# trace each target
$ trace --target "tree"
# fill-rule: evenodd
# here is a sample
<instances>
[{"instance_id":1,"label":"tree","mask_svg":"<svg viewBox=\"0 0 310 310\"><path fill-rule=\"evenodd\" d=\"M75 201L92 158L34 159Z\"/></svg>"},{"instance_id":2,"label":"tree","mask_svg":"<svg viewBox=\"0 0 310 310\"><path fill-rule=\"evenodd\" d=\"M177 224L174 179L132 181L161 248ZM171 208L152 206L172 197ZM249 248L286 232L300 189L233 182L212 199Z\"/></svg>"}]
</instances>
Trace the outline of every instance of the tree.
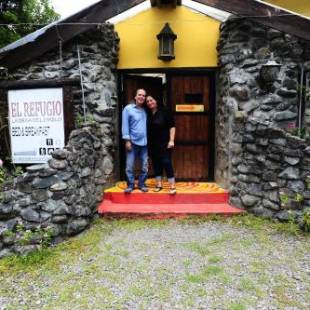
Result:
<instances>
[{"instance_id":1,"label":"tree","mask_svg":"<svg viewBox=\"0 0 310 310\"><path fill-rule=\"evenodd\" d=\"M0 47L4 46L36 30L40 28L44 25L59 19L59 15L56 13L51 5L50 0L0 0L0 24L6 24L4 25L0 25Z\"/></svg>"}]
</instances>

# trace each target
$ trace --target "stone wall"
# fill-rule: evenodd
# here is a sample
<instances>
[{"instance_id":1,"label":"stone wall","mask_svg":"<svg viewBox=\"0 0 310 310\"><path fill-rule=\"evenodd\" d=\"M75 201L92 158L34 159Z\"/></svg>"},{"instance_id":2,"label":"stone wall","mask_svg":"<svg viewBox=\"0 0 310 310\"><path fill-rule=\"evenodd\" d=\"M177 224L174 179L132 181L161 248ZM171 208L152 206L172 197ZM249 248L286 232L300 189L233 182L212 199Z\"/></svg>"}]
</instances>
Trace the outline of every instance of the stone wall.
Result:
<instances>
[{"instance_id":1,"label":"stone wall","mask_svg":"<svg viewBox=\"0 0 310 310\"><path fill-rule=\"evenodd\" d=\"M26 173L16 178L12 188L3 192L0 207L0 258L12 254L24 254L35 249L48 242L59 241L68 236L78 233L87 227L91 221L95 213L97 205L101 201L103 192L101 183L102 175L110 173L101 168L105 157L102 152L104 147L101 143L102 134L98 125L89 125L71 132L69 141L65 149L55 151L47 164L29 166Z\"/></svg>"},{"instance_id":2,"label":"stone wall","mask_svg":"<svg viewBox=\"0 0 310 310\"><path fill-rule=\"evenodd\" d=\"M295 130L298 122L300 82L299 78L302 65L305 71L310 70L310 42L301 40L271 28L264 27L253 21L243 18L232 18L221 25L221 32L218 44L220 73L218 77L216 145L216 181L228 188L231 175L231 139L234 114L240 112L263 121L267 121L274 127L282 128L287 131ZM278 69L278 74L270 75L262 73L261 67L274 57L274 61L282 65ZM309 106L304 114L303 125L309 129L310 120Z\"/></svg>"},{"instance_id":3,"label":"stone wall","mask_svg":"<svg viewBox=\"0 0 310 310\"><path fill-rule=\"evenodd\" d=\"M306 144L305 140L299 138L288 133L282 129L273 127L271 122L265 121L260 121L254 118L243 119L235 120L233 127L232 148L232 176L231 181L232 185L230 191L232 204L246 209L258 215L266 217L274 217L280 220L288 220L291 218L302 218L302 214L310 207L310 146Z\"/></svg>"},{"instance_id":4,"label":"stone wall","mask_svg":"<svg viewBox=\"0 0 310 310\"><path fill-rule=\"evenodd\" d=\"M113 173L115 170L115 154L117 150L118 140L118 132L117 83L116 66L118 58L119 39L111 24L105 24L97 28L75 38L65 44L60 48L58 47L38 58L34 60L29 64L19 68L14 72L10 72L10 76L16 80L40 80L64 78L70 79L79 77L79 66L77 50L77 44L80 50L82 75L83 79L85 101L86 107L86 120L97 123L102 133L101 142L105 158L102 162L103 170L110 172L102 176L102 184L115 181L115 177ZM81 87L71 87L76 125L79 125L84 119L84 112Z\"/></svg>"},{"instance_id":5,"label":"stone wall","mask_svg":"<svg viewBox=\"0 0 310 310\"><path fill-rule=\"evenodd\" d=\"M85 107L83 104L81 87L72 87L71 91L73 99L75 126L82 127L71 132L69 140L64 150L56 150L46 165L35 165L26 168L27 172L14 180L12 188L7 188L5 192L1 193L0 212L0 258L12 254L23 254L35 249L46 243L60 241L66 237L78 233L87 227L92 219L99 201L101 201L104 187L115 181L118 159L116 158L118 141L118 130L117 85L116 68L119 40L112 25L107 24L96 28L49 52L28 64L10 73L10 77L16 80L43 80L63 78L69 79L79 77L79 65L77 53L77 44L80 51L85 100ZM87 119L88 125L83 121Z\"/></svg>"}]
</instances>

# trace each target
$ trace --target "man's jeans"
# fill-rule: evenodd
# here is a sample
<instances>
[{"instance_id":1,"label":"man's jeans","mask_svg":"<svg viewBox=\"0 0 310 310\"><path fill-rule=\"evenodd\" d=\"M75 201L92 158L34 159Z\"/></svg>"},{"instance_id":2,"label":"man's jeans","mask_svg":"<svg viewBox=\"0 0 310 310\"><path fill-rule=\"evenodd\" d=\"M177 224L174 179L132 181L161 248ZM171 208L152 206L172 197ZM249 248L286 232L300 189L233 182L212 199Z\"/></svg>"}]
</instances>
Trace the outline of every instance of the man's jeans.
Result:
<instances>
[{"instance_id":1,"label":"man's jeans","mask_svg":"<svg viewBox=\"0 0 310 310\"><path fill-rule=\"evenodd\" d=\"M148 168L148 157L147 146L140 146L133 144L132 145L132 149L129 151L127 151L126 158L126 169L127 183L128 187L130 187L134 188L135 174L135 161L138 157L141 163L141 172L139 177L138 184L139 188L145 187L145 182L147 178Z\"/></svg>"}]
</instances>

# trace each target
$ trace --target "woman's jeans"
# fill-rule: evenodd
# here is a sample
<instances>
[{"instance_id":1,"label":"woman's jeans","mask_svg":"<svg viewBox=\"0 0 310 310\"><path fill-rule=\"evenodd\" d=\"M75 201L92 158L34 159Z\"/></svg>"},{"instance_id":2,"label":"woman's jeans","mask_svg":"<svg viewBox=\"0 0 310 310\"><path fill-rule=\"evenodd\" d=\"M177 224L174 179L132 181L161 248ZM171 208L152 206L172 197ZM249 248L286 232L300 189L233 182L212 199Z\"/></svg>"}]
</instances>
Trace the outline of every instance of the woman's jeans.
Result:
<instances>
[{"instance_id":1,"label":"woman's jeans","mask_svg":"<svg viewBox=\"0 0 310 310\"><path fill-rule=\"evenodd\" d=\"M148 157L147 146L140 146L133 144L132 145L132 149L126 153L126 169L127 183L128 187L134 188L135 174L135 162L137 158L139 158L141 165L141 171L139 177L138 184L139 188L145 187L145 182L147 178L148 168Z\"/></svg>"},{"instance_id":2,"label":"woman's jeans","mask_svg":"<svg viewBox=\"0 0 310 310\"><path fill-rule=\"evenodd\" d=\"M168 150L162 154L158 153L152 152L152 162L156 179L160 181L163 174L163 170L165 170L167 177L168 181L170 182L174 182L174 170L172 165L171 152L172 151Z\"/></svg>"}]
</instances>

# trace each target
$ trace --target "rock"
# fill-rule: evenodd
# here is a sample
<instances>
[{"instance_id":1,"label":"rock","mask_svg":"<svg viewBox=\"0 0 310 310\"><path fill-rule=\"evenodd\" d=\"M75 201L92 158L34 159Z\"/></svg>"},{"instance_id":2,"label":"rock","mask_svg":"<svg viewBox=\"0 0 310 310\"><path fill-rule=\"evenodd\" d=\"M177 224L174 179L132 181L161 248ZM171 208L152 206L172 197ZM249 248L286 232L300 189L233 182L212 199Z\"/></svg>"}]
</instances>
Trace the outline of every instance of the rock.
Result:
<instances>
[{"instance_id":1,"label":"rock","mask_svg":"<svg viewBox=\"0 0 310 310\"><path fill-rule=\"evenodd\" d=\"M286 139L282 138L278 138L276 139L271 139L269 140L271 144L274 144L280 146L286 146L286 141L287 143ZM272 151L275 152L275 148L273 148ZM280 150L280 153L282 153L282 150Z\"/></svg>"},{"instance_id":2,"label":"rock","mask_svg":"<svg viewBox=\"0 0 310 310\"><path fill-rule=\"evenodd\" d=\"M250 97L250 91L248 87L246 86L241 86L237 84L230 88L229 92L231 96L236 98L240 100L241 101L245 101L249 99Z\"/></svg>"},{"instance_id":3,"label":"rock","mask_svg":"<svg viewBox=\"0 0 310 310\"><path fill-rule=\"evenodd\" d=\"M62 181L66 181L70 179L74 174L74 172L63 171L59 171L57 175Z\"/></svg>"},{"instance_id":4,"label":"rock","mask_svg":"<svg viewBox=\"0 0 310 310\"><path fill-rule=\"evenodd\" d=\"M67 161L65 160L60 160L52 158L48 162L51 168L61 170L65 169L68 165Z\"/></svg>"},{"instance_id":5,"label":"rock","mask_svg":"<svg viewBox=\"0 0 310 310\"><path fill-rule=\"evenodd\" d=\"M84 168L83 168L80 175L82 179L83 178L90 176L92 174L92 170L88 167Z\"/></svg>"},{"instance_id":6,"label":"rock","mask_svg":"<svg viewBox=\"0 0 310 310\"><path fill-rule=\"evenodd\" d=\"M105 156L102 162L102 164L100 168L100 170L104 172L104 174L109 175L113 172L114 166L112 158L108 157L110 156Z\"/></svg>"},{"instance_id":7,"label":"rock","mask_svg":"<svg viewBox=\"0 0 310 310\"><path fill-rule=\"evenodd\" d=\"M245 134L244 133L242 142L245 143L253 143L255 140L254 136L250 134Z\"/></svg>"},{"instance_id":8,"label":"rock","mask_svg":"<svg viewBox=\"0 0 310 310\"><path fill-rule=\"evenodd\" d=\"M72 195L68 196L64 198L64 202L68 205L71 205L77 202L78 201L78 197L75 195Z\"/></svg>"},{"instance_id":9,"label":"rock","mask_svg":"<svg viewBox=\"0 0 310 310\"><path fill-rule=\"evenodd\" d=\"M32 186L37 189L46 189L48 188L59 181L58 177L54 175L52 175L52 176L44 178L38 178L40 177L35 178L33 182L32 181Z\"/></svg>"},{"instance_id":10,"label":"rock","mask_svg":"<svg viewBox=\"0 0 310 310\"><path fill-rule=\"evenodd\" d=\"M300 158L296 157L292 157L284 156L284 161L289 164L293 166L298 164L300 162Z\"/></svg>"},{"instance_id":11,"label":"rock","mask_svg":"<svg viewBox=\"0 0 310 310\"><path fill-rule=\"evenodd\" d=\"M264 194L264 196L266 199L276 203L279 203L279 195L278 190L273 190L271 191L266 191Z\"/></svg>"},{"instance_id":12,"label":"rock","mask_svg":"<svg viewBox=\"0 0 310 310\"><path fill-rule=\"evenodd\" d=\"M305 187L305 183L302 181L296 180L298 181L288 181L287 186L290 189L297 193L300 193L304 191Z\"/></svg>"},{"instance_id":13,"label":"rock","mask_svg":"<svg viewBox=\"0 0 310 310\"><path fill-rule=\"evenodd\" d=\"M41 164L43 165L33 165L26 167L27 172L32 173L40 172L48 167L46 164Z\"/></svg>"},{"instance_id":14,"label":"rock","mask_svg":"<svg viewBox=\"0 0 310 310\"><path fill-rule=\"evenodd\" d=\"M55 150L52 155L53 157L54 158L60 160L66 159L66 151L63 149L57 149L59 150Z\"/></svg>"},{"instance_id":15,"label":"rock","mask_svg":"<svg viewBox=\"0 0 310 310\"><path fill-rule=\"evenodd\" d=\"M259 201L261 201L259 200L261 199L256 196L254 196L246 194L247 195L242 196L241 199L242 202L244 206L249 207L253 206L254 205Z\"/></svg>"},{"instance_id":16,"label":"rock","mask_svg":"<svg viewBox=\"0 0 310 310\"><path fill-rule=\"evenodd\" d=\"M249 175L239 174L238 177L239 181L247 183L260 183L260 178L254 175Z\"/></svg>"},{"instance_id":17,"label":"rock","mask_svg":"<svg viewBox=\"0 0 310 310\"><path fill-rule=\"evenodd\" d=\"M266 199L263 199L263 206L266 208L277 211L281 209L280 208L279 204L277 204Z\"/></svg>"},{"instance_id":18,"label":"rock","mask_svg":"<svg viewBox=\"0 0 310 310\"><path fill-rule=\"evenodd\" d=\"M281 178L292 180L296 180L300 178L299 168L291 167L289 167L285 169L278 175Z\"/></svg>"},{"instance_id":19,"label":"rock","mask_svg":"<svg viewBox=\"0 0 310 310\"><path fill-rule=\"evenodd\" d=\"M8 248L4 248L4 249L0 251L0 259L1 259L5 257L14 255L15 254L11 251L12 250Z\"/></svg>"},{"instance_id":20,"label":"rock","mask_svg":"<svg viewBox=\"0 0 310 310\"><path fill-rule=\"evenodd\" d=\"M258 207L251 208L249 211L253 213L258 216L265 218L272 218L273 216L273 211L270 210L265 208L262 206L256 206Z\"/></svg>"},{"instance_id":21,"label":"rock","mask_svg":"<svg viewBox=\"0 0 310 310\"><path fill-rule=\"evenodd\" d=\"M51 218L51 214L46 212L41 211L40 213L41 221L44 222L50 219Z\"/></svg>"},{"instance_id":22,"label":"rock","mask_svg":"<svg viewBox=\"0 0 310 310\"><path fill-rule=\"evenodd\" d=\"M283 97L292 98L296 97L297 95L297 90L295 89L289 89L282 87L284 88L280 88L280 90L278 92L279 95Z\"/></svg>"},{"instance_id":23,"label":"rock","mask_svg":"<svg viewBox=\"0 0 310 310\"><path fill-rule=\"evenodd\" d=\"M48 177L53 175L57 173L57 170L49 167L48 165L45 169L39 172L39 176L42 178Z\"/></svg>"},{"instance_id":24,"label":"rock","mask_svg":"<svg viewBox=\"0 0 310 310\"><path fill-rule=\"evenodd\" d=\"M72 215L74 214L74 210L73 207L67 205L63 202L61 201L57 203L57 208L51 213L55 216L56 215Z\"/></svg>"},{"instance_id":25,"label":"rock","mask_svg":"<svg viewBox=\"0 0 310 310\"><path fill-rule=\"evenodd\" d=\"M241 109L247 112L248 113L249 113L254 110L259 106L259 102L255 100L253 100L253 99L249 101L244 103L241 105Z\"/></svg>"},{"instance_id":26,"label":"rock","mask_svg":"<svg viewBox=\"0 0 310 310\"><path fill-rule=\"evenodd\" d=\"M7 220L12 218L16 216L16 211L14 211L13 206L12 204L0 204L0 220Z\"/></svg>"},{"instance_id":27,"label":"rock","mask_svg":"<svg viewBox=\"0 0 310 310\"><path fill-rule=\"evenodd\" d=\"M286 210L282 210L282 211L276 213L275 217L280 221L288 221L292 218L292 214L290 214L290 212Z\"/></svg>"},{"instance_id":28,"label":"rock","mask_svg":"<svg viewBox=\"0 0 310 310\"><path fill-rule=\"evenodd\" d=\"M241 199L237 197L230 197L229 202L232 206L238 207L243 209L245 207L243 207Z\"/></svg>"},{"instance_id":29,"label":"rock","mask_svg":"<svg viewBox=\"0 0 310 310\"><path fill-rule=\"evenodd\" d=\"M49 198L48 191L45 189L37 189L39 190L34 190L31 195L31 197L34 201L39 202L41 202L47 200Z\"/></svg>"},{"instance_id":30,"label":"rock","mask_svg":"<svg viewBox=\"0 0 310 310\"><path fill-rule=\"evenodd\" d=\"M86 206L76 205L78 206L74 206L73 211L75 216L79 217L86 216L90 216L92 213L90 208Z\"/></svg>"},{"instance_id":31,"label":"rock","mask_svg":"<svg viewBox=\"0 0 310 310\"><path fill-rule=\"evenodd\" d=\"M11 190L3 192L2 195L2 202L4 203L8 203L12 201L15 201L19 199L24 197L24 194L18 191L11 189Z\"/></svg>"},{"instance_id":32,"label":"rock","mask_svg":"<svg viewBox=\"0 0 310 310\"><path fill-rule=\"evenodd\" d=\"M62 223L66 223L68 219L69 218L65 215L57 215L52 217L52 222L55 223L61 224Z\"/></svg>"},{"instance_id":33,"label":"rock","mask_svg":"<svg viewBox=\"0 0 310 310\"><path fill-rule=\"evenodd\" d=\"M269 94L271 95L267 95L267 96L262 98L261 104L264 105L269 105L273 106L277 105L283 101L282 97L279 96L275 94Z\"/></svg>"},{"instance_id":34,"label":"rock","mask_svg":"<svg viewBox=\"0 0 310 310\"><path fill-rule=\"evenodd\" d=\"M54 192L63 191L67 189L68 187L66 183L64 182L59 182L55 184L54 184L50 187L50 191Z\"/></svg>"},{"instance_id":35,"label":"rock","mask_svg":"<svg viewBox=\"0 0 310 310\"><path fill-rule=\"evenodd\" d=\"M40 222L40 214L34 210L30 207L27 208L22 210L21 213L21 217L25 220L31 222Z\"/></svg>"},{"instance_id":36,"label":"rock","mask_svg":"<svg viewBox=\"0 0 310 310\"><path fill-rule=\"evenodd\" d=\"M230 72L228 77L230 81L230 85L239 84L247 84L249 80L253 80L253 76L245 71L238 68L235 68Z\"/></svg>"},{"instance_id":37,"label":"rock","mask_svg":"<svg viewBox=\"0 0 310 310\"><path fill-rule=\"evenodd\" d=\"M297 113L296 113L289 111L281 111L283 112L278 112L274 113L274 115L273 119L276 121L284 121L293 120L297 118Z\"/></svg>"},{"instance_id":38,"label":"rock","mask_svg":"<svg viewBox=\"0 0 310 310\"><path fill-rule=\"evenodd\" d=\"M73 235L78 233L84 230L89 224L89 223L86 219L82 218L79 218L75 219L70 222L69 223L67 229L67 234L69 235Z\"/></svg>"}]
</instances>

